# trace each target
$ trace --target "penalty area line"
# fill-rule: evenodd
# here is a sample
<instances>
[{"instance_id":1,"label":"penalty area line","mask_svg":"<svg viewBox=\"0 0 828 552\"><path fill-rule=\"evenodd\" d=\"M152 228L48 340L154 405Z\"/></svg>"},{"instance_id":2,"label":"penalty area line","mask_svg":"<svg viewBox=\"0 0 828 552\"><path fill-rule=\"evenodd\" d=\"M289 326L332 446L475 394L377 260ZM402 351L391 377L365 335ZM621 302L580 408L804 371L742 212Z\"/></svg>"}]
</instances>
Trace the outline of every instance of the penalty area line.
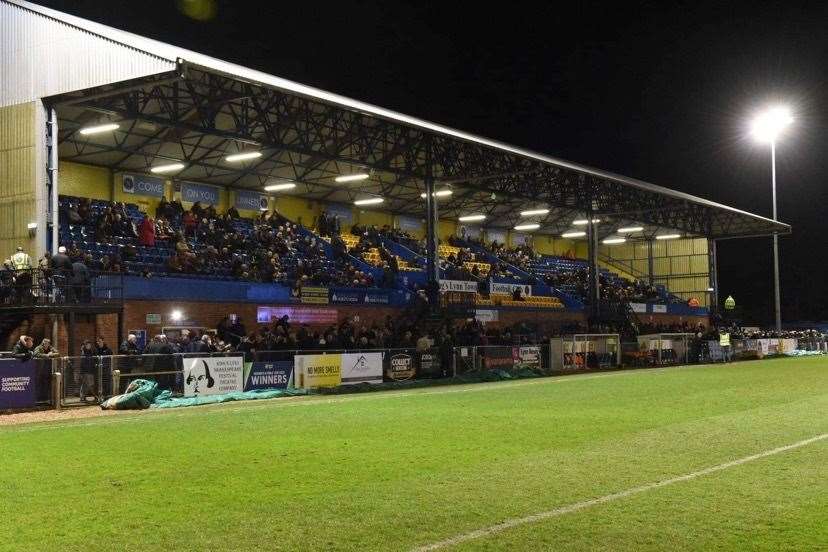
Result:
<instances>
[{"instance_id":1,"label":"penalty area line","mask_svg":"<svg viewBox=\"0 0 828 552\"><path fill-rule=\"evenodd\" d=\"M411 552L429 552L455 546L463 543L497 534L512 528L542 521L618 500L667 486L691 480L768 457L807 446L816 442L828 439L828 432L807 439L754 454L675 477L646 484L596 498L570 504L546 511L522 517L509 519L497 524L458 535L433 543L413 548Z\"/></svg>"}]
</instances>

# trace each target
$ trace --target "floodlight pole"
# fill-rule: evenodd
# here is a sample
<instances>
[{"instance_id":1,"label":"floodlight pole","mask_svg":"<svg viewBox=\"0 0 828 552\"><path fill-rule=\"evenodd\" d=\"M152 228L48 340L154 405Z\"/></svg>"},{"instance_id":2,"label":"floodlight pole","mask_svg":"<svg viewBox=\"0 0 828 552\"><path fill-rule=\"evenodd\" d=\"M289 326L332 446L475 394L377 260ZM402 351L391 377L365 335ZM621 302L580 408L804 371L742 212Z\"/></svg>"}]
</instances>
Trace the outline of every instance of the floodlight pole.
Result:
<instances>
[{"instance_id":1,"label":"floodlight pole","mask_svg":"<svg viewBox=\"0 0 828 552\"><path fill-rule=\"evenodd\" d=\"M780 285L779 262L778 234L775 230L773 236L774 277L775 324L778 332L782 330L781 315L781 304ZM772 191L773 216L773 220L777 222L777 203L776 180L775 144L775 140L770 142L771 148Z\"/></svg>"}]
</instances>

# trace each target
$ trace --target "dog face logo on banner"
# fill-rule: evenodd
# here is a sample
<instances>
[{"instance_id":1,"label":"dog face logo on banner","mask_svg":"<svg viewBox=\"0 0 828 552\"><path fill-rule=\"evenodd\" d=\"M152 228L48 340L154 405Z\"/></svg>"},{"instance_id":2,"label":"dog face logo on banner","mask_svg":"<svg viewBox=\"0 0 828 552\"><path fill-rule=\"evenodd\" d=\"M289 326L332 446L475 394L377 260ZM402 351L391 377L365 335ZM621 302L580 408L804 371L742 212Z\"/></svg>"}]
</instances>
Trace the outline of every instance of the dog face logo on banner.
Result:
<instances>
[{"instance_id":1,"label":"dog face logo on banner","mask_svg":"<svg viewBox=\"0 0 828 552\"><path fill-rule=\"evenodd\" d=\"M127 193L135 193L135 188L134 177L130 175L125 175L123 178L123 191Z\"/></svg>"},{"instance_id":2,"label":"dog face logo on banner","mask_svg":"<svg viewBox=\"0 0 828 552\"><path fill-rule=\"evenodd\" d=\"M192 395L199 395L202 390L210 389L214 386L215 382L214 378L211 376L209 368L205 360L201 360L201 366L195 364L192 369L188 372L186 380L187 385L192 387Z\"/></svg>"}]
</instances>

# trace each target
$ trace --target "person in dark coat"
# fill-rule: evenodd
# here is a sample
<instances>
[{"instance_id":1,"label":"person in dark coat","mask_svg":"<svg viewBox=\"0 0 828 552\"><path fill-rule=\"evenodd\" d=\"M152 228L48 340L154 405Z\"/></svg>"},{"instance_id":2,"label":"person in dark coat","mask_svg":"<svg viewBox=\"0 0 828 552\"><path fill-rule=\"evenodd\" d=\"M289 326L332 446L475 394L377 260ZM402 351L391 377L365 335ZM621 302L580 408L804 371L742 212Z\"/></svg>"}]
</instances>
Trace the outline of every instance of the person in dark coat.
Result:
<instances>
[{"instance_id":1,"label":"person in dark coat","mask_svg":"<svg viewBox=\"0 0 828 552\"><path fill-rule=\"evenodd\" d=\"M136 334L129 334L125 340L121 344L119 350L119 355L141 355L142 353L138 345L137 338Z\"/></svg>"},{"instance_id":2,"label":"person in dark coat","mask_svg":"<svg viewBox=\"0 0 828 552\"><path fill-rule=\"evenodd\" d=\"M99 356L112 356L113 352L110 347L106 344L104 339L100 336L95 339L95 354Z\"/></svg>"},{"instance_id":3,"label":"person in dark coat","mask_svg":"<svg viewBox=\"0 0 828 552\"><path fill-rule=\"evenodd\" d=\"M72 262L72 274L71 283L73 292L72 297L74 301L84 303L89 302L90 296L90 286L91 280L89 270L85 262L81 261ZM91 256L87 255L87 260L91 263Z\"/></svg>"},{"instance_id":4,"label":"person in dark coat","mask_svg":"<svg viewBox=\"0 0 828 552\"><path fill-rule=\"evenodd\" d=\"M33 345L33 339L29 336L21 335L14 347L12 353L15 358L22 361L30 360L32 358L34 346Z\"/></svg>"},{"instance_id":5,"label":"person in dark coat","mask_svg":"<svg viewBox=\"0 0 828 552\"><path fill-rule=\"evenodd\" d=\"M63 290L64 295L68 295L67 291L73 271L73 264L66 252L66 247L60 246L57 254L53 255L51 259L51 265L55 287L59 290Z\"/></svg>"}]
</instances>

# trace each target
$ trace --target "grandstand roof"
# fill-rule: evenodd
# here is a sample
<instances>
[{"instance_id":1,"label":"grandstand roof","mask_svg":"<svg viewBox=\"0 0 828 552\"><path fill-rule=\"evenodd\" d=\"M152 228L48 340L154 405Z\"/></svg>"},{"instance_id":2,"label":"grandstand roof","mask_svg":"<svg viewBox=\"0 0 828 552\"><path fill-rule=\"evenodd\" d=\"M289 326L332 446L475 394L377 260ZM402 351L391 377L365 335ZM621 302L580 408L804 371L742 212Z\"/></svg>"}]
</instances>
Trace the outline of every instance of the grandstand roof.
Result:
<instances>
[{"instance_id":1,"label":"grandstand roof","mask_svg":"<svg viewBox=\"0 0 828 552\"><path fill-rule=\"evenodd\" d=\"M621 225L640 222L649 236L665 230L678 230L688 235L726 238L791 232L786 224L664 187L545 155L398 113L19 0L3 0L136 50L175 63L175 70L52 97L46 101L57 107L60 119L61 158L128 171L142 172L162 160L183 160L188 166L174 178L262 191L264 185L285 179L297 182L296 195L328 202L348 202L375 194L386 198L382 208L396 213L422 217L426 203L420 198L426 177L434 177L439 189L451 187L454 194L439 200L440 218L454 218L467 214L486 213L488 227L510 228L521 220L520 210L549 207L550 213L536 220L543 224L539 233L557 234L571 228L571 222L589 211L602 218L605 235ZM116 133L84 137L77 132L83 126L102 119L118 120L122 126ZM240 165L224 161L227 154L250 149L262 151L262 157ZM370 179L352 184L335 184L336 175L370 171Z\"/></svg>"}]
</instances>

